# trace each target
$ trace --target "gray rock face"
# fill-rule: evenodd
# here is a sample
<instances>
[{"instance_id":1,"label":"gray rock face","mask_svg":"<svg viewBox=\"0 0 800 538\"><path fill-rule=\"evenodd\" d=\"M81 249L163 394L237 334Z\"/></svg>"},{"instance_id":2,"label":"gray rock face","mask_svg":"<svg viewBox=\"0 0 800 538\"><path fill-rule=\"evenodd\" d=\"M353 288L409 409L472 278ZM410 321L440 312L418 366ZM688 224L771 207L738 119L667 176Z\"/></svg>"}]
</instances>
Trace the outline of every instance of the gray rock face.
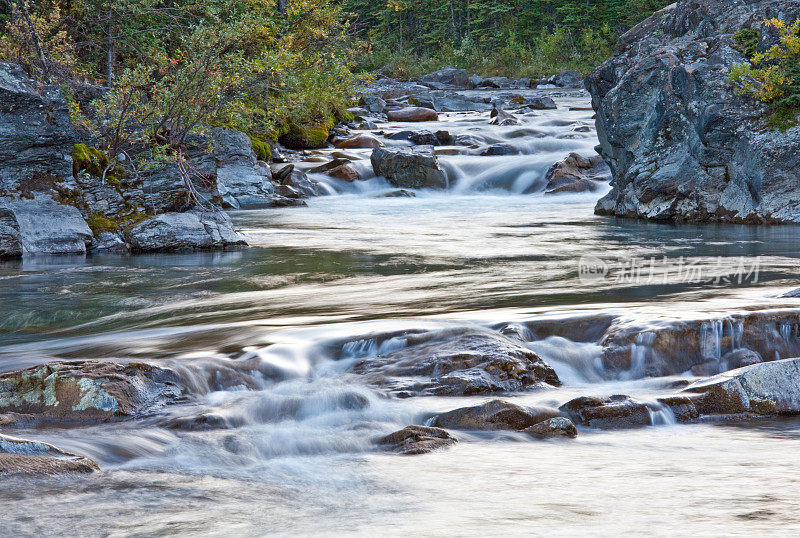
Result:
<instances>
[{"instance_id":1,"label":"gray rock face","mask_svg":"<svg viewBox=\"0 0 800 538\"><path fill-rule=\"evenodd\" d=\"M700 414L722 414L751 413L767 415L789 415L800 414L800 357L777 361L760 363L729 371L694 383L685 388L683 393L700 393L701 397L692 399Z\"/></svg>"},{"instance_id":2,"label":"gray rock face","mask_svg":"<svg viewBox=\"0 0 800 538\"><path fill-rule=\"evenodd\" d=\"M135 226L129 233L127 240L135 251L145 252L158 251L176 251L209 250L239 248L246 246L246 242L234 229L229 217L224 213L190 211L183 213L165 213L146 220Z\"/></svg>"},{"instance_id":3,"label":"gray rock face","mask_svg":"<svg viewBox=\"0 0 800 538\"><path fill-rule=\"evenodd\" d=\"M432 146L415 146L417 147L375 148L371 155L371 162L376 175L385 177L392 185L402 188L422 188L445 189L448 184L446 175L439 165Z\"/></svg>"},{"instance_id":4,"label":"gray rock face","mask_svg":"<svg viewBox=\"0 0 800 538\"><path fill-rule=\"evenodd\" d=\"M559 416L558 410L545 408L537 409L530 409L501 400L492 400L480 405L461 408L437 415L431 421L432 426L462 430L510 430L517 431L524 430L545 421Z\"/></svg>"},{"instance_id":5,"label":"gray rock face","mask_svg":"<svg viewBox=\"0 0 800 538\"><path fill-rule=\"evenodd\" d=\"M563 417L554 417L541 422L523 430L523 432L540 439L549 438L561 437L576 438L578 433L577 429L573 422L567 418Z\"/></svg>"},{"instance_id":6,"label":"gray rock face","mask_svg":"<svg viewBox=\"0 0 800 538\"><path fill-rule=\"evenodd\" d=\"M424 85L429 85L431 82L436 89L444 88L461 89L468 89L470 86L470 78L466 71L462 69L458 69L452 66L447 66L440 70L423 76L419 78L419 82Z\"/></svg>"},{"instance_id":7,"label":"gray rock face","mask_svg":"<svg viewBox=\"0 0 800 538\"><path fill-rule=\"evenodd\" d=\"M572 70L568 70L552 76L547 81L547 82L556 86L569 89L577 89L583 87L583 76L580 72Z\"/></svg>"},{"instance_id":8,"label":"gray rock face","mask_svg":"<svg viewBox=\"0 0 800 538\"><path fill-rule=\"evenodd\" d=\"M50 444L18 438L0 434L0 474L49 475L67 473L89 473L99 470L98 466L93 460L64 451Z\"/></svg>"},{"instance_id":9,"label":"gray rock face","mask_svg":"<svg viewBox=\"0 0 800 538\"><path fill-rule=\"evenodd\" d=\"M501 335L490 331L462 330L444 334L436 332L414 335L406 337L407 346L400 350L364 359L354 365L353 369L355 373L367 376L372 383L388 388L402 396L423 395L466 395L525 390L531 387L560 384L558 377L549 365L529 349Z\"/></svg>"},{"instance_id":10,"label":"gray rock face","mask_svg":"<svg viewBox=\"0 0 800 538\"><path fill-rule=\"evenodd\" d=\"M765 129L763 108L751 98L737 95L727 80L730 67L745 60L735 48L735 32L745 28L759 28L763 19L778 17L791 22L800 17L800 0L696 0L682 1L658 12L622 37L616 54L585 79L597 114L597 128L603 156L613 169L613 190L597 204L596 213L670 221L708 221L750 223L800 221L800 126L782 133Z\"/></svg>"},{"instance_id":11,"label":"gray rock face","mask_svg":"<svg viewBox=\"0 0 800 538\"><path fill-rule=\"evenodd\" d=\"M0 257L16 257L22 255L57 254L81 254L86 252L87 246L92 242L92 233L78 209L57 203L45 196L40 196L34 199L0 199Z\"/></svg>"},{"instance_id":12,"label":"gray rock face","mask_svg":"<svg viewBox=\"0 0 800 538\"><path fill-rule=\"evenodd\" d=\"M378 445L387 450L396 452L402 455L416 455L428 453L432 451L450 446L458 442L448 432L440 428L424 426L412 425L381 438L377 442Z\"/></svg>"},{"instance_id":13,"label":"gray rock face","mask_svg":"<svg viewBox=\"0 0 800 538\"><path fill-rule=\"evenodd\" d=\"M212 133L214 144L214 158L217 164L216 177L217 190L222 199L225 206L235 209L251 209L269 207L275 199L275 192L270 168L266 163L258 162L250 140L246 134L233 129L213 128Z\"/></svg>"},{"instance_id":14,"label":"gray rock face","mask_svg":"<svg viewBox=\"0 0 800 538\"><path fill-rule=\"evenodd\" d=\"M40 85L28 77L20 66L0 60L0 194L18 189L22 182L37 180L37 176L54 176L60 178L72 178L72 154L75 142L75 133L70 121L67 104L57 87Z\"/></svg>"},{"instance_id":15,"label":"gray rock face","mask_svg":"<svg viewBox=\"0 0 800 538\"><path fill-rule=\"evenodd\" d=\"M592 191L597 189L596 181L608 181L610 172L608 167L600 156L585 157L572 152L567 158L553 165L546 174L545 179L547 183L545 189L547 194L553 194L561 192L577 192Z\"/></svg>"}]
</instances>

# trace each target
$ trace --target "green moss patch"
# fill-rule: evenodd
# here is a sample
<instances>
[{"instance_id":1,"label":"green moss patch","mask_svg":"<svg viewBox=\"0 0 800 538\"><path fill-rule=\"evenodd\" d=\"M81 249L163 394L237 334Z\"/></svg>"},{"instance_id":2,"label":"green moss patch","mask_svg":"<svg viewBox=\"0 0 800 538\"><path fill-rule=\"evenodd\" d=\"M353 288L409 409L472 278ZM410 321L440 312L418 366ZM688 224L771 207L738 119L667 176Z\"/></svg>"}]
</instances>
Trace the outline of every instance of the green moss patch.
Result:
<instances>
[{"instance_id":1,"label":"green moss patch","mask_svg":"<svg viewBox=\"0 0 800 538\"><path fill-rule=\"evenodd\" d=\"M286 121L286 132L280 136L279 141L285 146L290 149L302 150L303 149L320 149L326 145L329 134L329 128L323 124L317 124L309 126L301 126L291 121Z\"/></svg>"},{"instance_id":2,"label":"green moss patch","mask_svg":"<svg viewBox=\"0 0 800 538\"><path fill-rule=\"evenodd\" d=\"M271 149L270 145L258 138L252 135L248 135L252 144L253 150L257 157L261 160L267 162L271 159Z\"/></svg>"}]
</instances>

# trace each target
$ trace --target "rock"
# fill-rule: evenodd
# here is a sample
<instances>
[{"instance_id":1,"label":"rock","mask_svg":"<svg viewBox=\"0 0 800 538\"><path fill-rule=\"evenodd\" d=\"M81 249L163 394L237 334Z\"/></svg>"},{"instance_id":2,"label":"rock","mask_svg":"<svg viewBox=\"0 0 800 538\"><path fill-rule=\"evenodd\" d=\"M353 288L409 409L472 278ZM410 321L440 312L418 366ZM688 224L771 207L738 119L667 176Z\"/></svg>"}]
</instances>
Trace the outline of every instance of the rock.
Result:
<instances>
[{"instance_id":1,"label":"rock","mask_svg":"<svg viewBox=\"0 0 800 538\"><path fill-rule=\"evenodd\" d=\"M400 122L417 122L438 121L438 115L435 110L419 107L406 107L396 110L391 110L386 112L387 118L389 121Z\"/></svg>"},{"instance_id":2,"label":"rock","mask_svg":"<svg viewBox=\"0 0 800 538\"><path fill-rule=\"evenodd\" d=\"M19 65L0 60L0 196L25 189L27 184L49 177L63 179L72 177L72 155L76 138L69 116L68 106L58 87L39 84L28 77Z\"/></svg>"},{"instance_id":3,"label":"rock","mask_svg":"<svg viewBox=\"0 0 800 538\"><path fill-rule=\"evenodd\" d=\"M325 161L320 165L310 169L309 172L312 173L327 173L332 170L338 167L343 165L350 164L350 159L341 157L340 157L327 161Z\"/></svg>"},{"instance_id":4,"label":"rock","mask_svg":"<svg viewBox=\"0 0 800 538\"><path fill-rule=\"evenodd\" d=\"M396 189L391 191L377 195L376 197L386 198L403 197L414 197L417 195L412 191L404 189Z\"/></svg>"},{"instance_id":5,"label":"rock","mask_svg":"<svg viewBox=\"0 0 800 538\"><path fill-rule=\"evenodd\" d=\"M420 131L414 132L408 136L408 140L409 140L415 145L423 145L436 146L440 145L438 137L432 132L428 130L424 130Z\"/></svg>"},{"instance_id":6,"label":"rock","mask_svg":"<svg viewBox=\"0 0 800 538\"><path fill-rule=\"evenodd\" d=\"M355 373L367 376L370 382L390 389L405 396L418 394L455 395L486 394L497 392L521 391L532 387L557 386L560 382L553 369L531 350L499 334L490 331L460 330L445 334L435 332L406 336L406 348L358 361L352 369Z\"/></svg>"},{"instance_id":7,"label":"rock","mask_svg":"<svg viewBox=\"0 0 800 538\"><path fill-rule=\"evenodd\" d=\"M480 87L481 83L483 82L483 78L476 74L474 74L470 77L469 82L469 88L472 89Z\"/></svg>"},{"instance_id":8,"label":"rock","mask_svg":"<svg viewBox=\"0 0 800 538\"><path fill-rule=\"evenodd\" d=\"M235 209L252 209L268 207L274 198L275 192L272 182L271 171L267 164L258 161L253 149L252 142L246 134L233 129L213 128L212 132L214 147L214 158L217 164L216 177L217 190L223 201L224 206Z\"/></svg>"},{"instance_id":9,"label":"rock","mask_svg":"<svg viewBox=\"0 0 800 538\"><path fill-rule=\"evenodd\" d=\"M494 108L490 115L492 119L489 123L492 125L504 126L508 126L519 125L521 122L514 116L510 113L506 112L505 110Z\"/></svg>"},{"instance_id":10,"label":"rock","mask_svg":"<svg viewBox=\"0 0 800 538\"><path fill-rule=\"evenodd\" d=\"M79 210L74 207L57 203L45 195L39 195L33 199L0 199L0 257L18 257L24 255L63 254L84 254L92 240L92 233Z\"/></svg>"},{"instance_id":11,"label":"rock","mask_svg":"<svg viewBox=\"0 0 800 538\"><path fill-rule=\"evenodd\" d=\"M488 110L492 107L489 102L489 98L484 98L471 96L467 96L455 93L449 93L445 94L437 94L434 101L434 104L437 111L446 112L458 112L481 111Z\"/></svg>"},{"instance_id":12,"label":"rock","mask_svg":"<svg viewBox=\"0 0 800 538\"><path fill-rule=\"evenodd\" d=\"M230 218L223 212L199 211L191 211L183 213L165 213L148 219L138 224L128 233L127 240L135 251L141 252L164 251L222 250L239 248L247 246L246 242L234 229Z\"/></svg>"},{"instance_id":13,"label":"rock","mask_svg":"<svg viewBox=\"0 0 800 538\"><path fill-rule=\"evenodd\" d=\"M575 398L558 408L576 423L594 428L625 428L652 425L650 409L646 404L633 399L628 396L616 395L608 398L588 397Z\"/></svg>"},{"instance_id":14,"label":"rock","mask_svg":"<svg viewBox=\"0 0 800 538\"><path fill-rule=\"evenodd\" d=\"M384 112L386 106L386 102L382 98L375 95L365 95L360 98L359 103L360 107L361 107L367 111L375 114Z\"/></svg>"},{"instance_id":15,"label":"rock","mask_svg":"<svg viewBox=\"0 0 800 538\"><path fill-rule=\"evenodd\" d=\"M577 437L577 429L573 422L567 418L559 416L545 420L521 431L534 437L541 438L565 437L572 438Z\"/></svg>"},{"instance_id":16,"label":"rock","mask_svg":"<svg viewBox=\"0 0 800 538\"><path fill-rule=\"evenodd\" d=\"M377 148L372 151L371 162L376 175L385 177L390 184L402 188L426 188L443 189L447 187L447 176L441 168L431 146L414 146L416 147Z\"/></svg>"},{"instance_id":17,"label":"rock","mask_svg":"<svg viewBox=\"0 0 800 538\"><path fill-rule=\"evenodd\" d=\"M490 401L480 405L460 408L434 416L430 422L433 426L462 430L512 430L517 431L524 430L552 418L560 416L558 410L545 408L529 409L499 399Z\"/></svg>"},{"instance_id":18,"label":"rock","mask_svg":"<svg viewBox=\"0 0 800 538\"><path fill-rule=\"evenodd\" d=\"M698 0L678 2L658 12L622 36L615 55L585 79L597 116L597 128L603 155L614 173L613 190L596 205L595 213L667 221L700 221L746 223L800 223L800 125L781 132L765 128L766 109L754 99L738 95L728 80L730 69L745 60L737 48L735 34L742 29L758 29L762 20L777 16L788 22L800 18L800 4L797 0L775 1ZM775 35L767 32L759 47L762 51L775 42Z\"/></svg>"},{"instance_id":19,"label":"rock","mask_svg":"<svg viewBox=\"0 0 800 538\"><path fill-rule=\"evenodd\" d=\"M506 77L490 77L482 80L477 86L477 88L509 89L512 89L514 86L514 82L510 79Z\"/></svg>"},{"instance_id":20,"label":"rock","mask_svg":"<svg viewBox=\"0 0 800 538\"><path fill-rule=\"evenodd\" d=\"M318 182L311 180L304 172L297 170L293 164L289 164L273 169L273 180L280 185L284 185L290 187L304 197L319 196L324 195L325 191Z\"/></svg>"},{"instance_id":21,"label":"rock","mask_svg":"<svg viewBox=\"0 0 800 538\"><path fill-rule=\"evenodd\" d=\"M335 148L342 149L352 149L367 148L372 149L383 146L383 143L376 137L367 133L359 133L337 144Z\"/></svg>"},{"instance_id":22,"label":"rock","mask_svg":"<svg viewBox=\"0 0 800 538\"><path fill-rule=\"evenodd\" d=\"M521 108L528 108L536 110L548 110L557 109L557 105L553 99L549 97L543 96L536 96L538 97L527 98L520 104Z\"/></svg>"},{"instance_id":23,"label":"rock","mask_svg":"<svg viewBox=\"0 0 800 538\"><path fill-rule=\"evenodd\" d=\"M379 439L376 443L385 449L396 452L402 455L416 455L428 453L438 449L447 447L457 443L457 440L451 436L448 432L440 428L412 425Z\"/></svg>"},{"instance_id":24,"label":"rock","mask_svg":"<svg viewBox=\"0 0 800 538\"><path fill-rule=\"evenodd\" d=\"M453 140L453 145L466 146L478 146L483 144L484 140L475 136L469 135L457 135Z\"/></svg>"},{"instance_id":25,"label":"rock","mask_svg":"<svg viewBox=\"0 0 800 538\"><path fill-rule=\"evenodd\" d=\"M587 158L571 152L567 158L553 165L544 176L547 183L545 189L548 194L563 192L578 192L593 191L598 188L594 181L607 181L610 170L601 157L597 155Z\"/></svg>"},{"instance_id":26,"label":"rock","mask_svg":"<svg viewBox=\"0 0 800 538\"><path fill-rule=\"evenodd\" d=\"M514 155L520 153L515 147L510 144L504 143L499 143L488 146L485 150L481 152L481 155L486 156Z\"/></svg>"},{"instance_id":27,"label":"rock","mask_svg":"<svg viewBox=\"0 0 800 538\"><path fill-rule=\"evenodd\" d=\"M567 70L548 78L547 83L563 88L572 89L583 88L583 75L579 72L572 70Z\"/></svg>"},{"instance_id":28,"label":"rock","mask_svg":"<svg viewBox=\"0 0 800 538\"><path fill-rule=\"evenodd\" d=\"M289 122L286 126L286 132L277 139L285 148L296 150L307 150L320 149L328 146L329 130L323 125L316 125L302 126L293 122Z\"/></svg>"},{"instance_id":29,"label":"rock","mask_svg":"<svg viewBox=\"0 0 800 538\"><path fill-rule=\"evenodd\" d=\"M50 475L68 473L89 473L100 470L98 466L93 460L64 451L50 444L22 439L0 434L0 474Z\"/></svg>"},{"instance_id":30,"label":"rock","mask_svg":"<svg viewBox=\"0 0 800 538\"><path fill-rule=\"evenodd\" d=\"M698 411L703 415L714 414L728 414L751 413L763 415L791 415L800 414L800 357L775 361L758 363L697 381L684 389L680 394L700 394L691 398Z\"/></svg>"},{"instance_id":31,"label":"rock","mask_svg":"<svg viewBox=\"0 0 800 538\"><path fill-rule=\"evenodd\" d=\"M441 145L449 145L453 143L454 138L449 131L443 130L438 130L435 134L438 141Z\"/></svg>"},{"instance_id":32,"label":"rock","mask_svg":"<svg viewBox=\"0 0 800 538\"><path fill-rule=\"evenodd\" d=\"M180 380L172 370L141 363L116 363L109 361L85 361L68 362L58 361L0 375L0 412L34 415L38 421L77 422L106 421L145 415L177 399L182 393Z\"/></svg>"},{"instance_id":33,"label":"rock","mask_svg":"<svg viewBox=\"0 0 800 538\"><path fill-rule=\"evenodd\" d=\"M426 75L419 78L419 83L425 85L428 83L433 83L444 88L463 89L467 89L471 86L469 76L465 70L456 68L452 66L447 66L437 71Z\"/></svg>"},{"instance_id":34,"label":"rock","mask_svg":"<svg viewBox=\"0 0 800 538\"><path fill-rule=\"evenodd\" d=\"M350 164L342 164L329 170L327 173L330 177L341 180L349 182L355 181L359 179L359 175L356 169Z\"/></svg>"},{"instance_id":35,"label":"rock","mask_svg":"<svg viewBox=\"0 0 800 538\"><path fill-rule=\"evenodd\" d=\"M94 254L104 253L123 254L130 252L130 247L122 238L118 233L106 232L100 232L91 243L91 253Z\"/></svg>"}]
</instances>

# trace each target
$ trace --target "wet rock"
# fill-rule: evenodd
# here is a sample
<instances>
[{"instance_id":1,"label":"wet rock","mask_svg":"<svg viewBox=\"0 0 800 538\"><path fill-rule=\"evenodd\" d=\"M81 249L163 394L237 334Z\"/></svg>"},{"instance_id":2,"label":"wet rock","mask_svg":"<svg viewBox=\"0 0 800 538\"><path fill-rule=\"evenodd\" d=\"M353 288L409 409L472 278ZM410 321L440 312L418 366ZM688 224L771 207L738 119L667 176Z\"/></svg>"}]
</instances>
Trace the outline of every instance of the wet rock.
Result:
<instances>
[{"instance_id":1,"label":"wet rock","mask_svg":"<svg viewBox=\"0 0 800 538\"><path fill-rule=\"evenodd\" d=\"M273 170L273 181L277 182L279 187L284 185L291 188L302 196L306 197L325 195L325 190L320 186L318 182L311 180L303 171L297 170L293 164L289 164Z\"/></svg>"},{"instance_id":2,"label":"wet rock","mask_svg":"<svg viewBox=\"0 0 800 538\"><path fill-rule=\"evenodd\" d=\"M501 400L492 400L480 405L460 408L434 416L430 421L431 425L438 427L462 430L509 430L518 431L525 430L542 422L560 416L558 410L543 408L530 409Z\"/></svg>"},{"instance_id":3,"label":"wet rock","mask_svg":"<svg viewBox=\"0 0 800 538\"><path fill-rule=\"evenodd\" d=\"M699 412L704 415L713 414L727 414L750 413L765 415L789 415L800 414L800 359L794 358L776 361L760 363L730 371L692 383L681 392L687 395L693 393L701 395L692 399Z\"/></svg>"},{"instance_id":4,"label":"wet rock","mask_svg":"<svg viewBox=\"0 0 800 538\"><path fill-rule=\"evenodd\" d=\"M576 438L578 433L577 429L573 422L567 418L559 416L545 420L521 431L537 438L548 438L561 437Z\"/></svg>"},{"instance_id":5,"label":"wet rock","mask_svg":"<svg viewBox=\"0 0 800 538\"><path fill-rule=\"evenodd\" d=\"M352 161L350 159L341 157L332 159L328 161L321 157L319 159L323 159L323 164L310 169L309 172L312 173L327 173L337 167L348 164ZM305 161L309 163L309 160Z\"/></svg>"},{"instance_id":6,"label":"wet rock","mask_svg":"<svg viewBox=\"0 0 800 538\"><path fill-rule=\"evenodd\" d=\"M563 405L559 409L576 423L593 428L626 428L638 426L646 426L652 424L650 409L646 404L623 395L615 395L607 398L593 397L580 397L572 400Z\"/></svg>"},{"instance_id":7,"label":"wet rock","mask_svg":"<svg viewBox=\"0 0 800 538\"><path fill-rule=\"evenodd\" d=\"M550 110L557 109L557 105L553 99L549 97L543 96L538 96L525 99L520 105L523 108L527 108L535 110Z\"/></svg>"},{"instance_id":8,"label":"wet rock","mask_svg":"<svg viewBox=\"0 0 800 538\"><path fill-rule=\"evenodd\" d=\"M24 255L57 254L84 254L92 240L92 233L79 210L74 207L57 203L45 195L39 195L33 199L0 199L0 257L16 257Z\"/></svg>"},{"instance_id":9,"label":"wet rock","mask_svg":"<svg viewBox=\"0 0 800 538\"><path fill-rule=\"evenodd\" d=\"M438 130L435 134L438 141L441 145L449 145L453 142L454 138L449 131L443 130Z\"/></svg>"},{"instance_id":10,"label":"wet rock","mask_svg":"<svg viewBox=\"0 0 800 538\"><path fill-rule=\"evenodd\" d=\"M407 107L399 109L387 111L386 113L388 121L401 122L419 122L438 121L438 115L435 110L419 107Z\"/></svg>"},{"instance_id":11,"label":"wet rock","mask_svg":"<svg viewBox=\"0 0 800 538\"><path fill-rule=\"evenodd\" d=\"M583 87L583 74L573 70L567 70L552 76L547 81L547 83L563 88L570 89L577 89Z\"/></svg>"},{"instance_id":12,"label":"wet rock","mask_svg":"<svg viewBox=\"0 0 800 538\"><path fill-rule=\"evenodd\" d=\"M158 409L182 395L181 381L174 372L168 369L141 363L124 364L107 361L85 361L63 362L58 361L0 375L0 412L33 415L38 421L81 422L103 421L140 416Z\"/></svg>"},{"instance_id":13,"label":"wet rock","mask_svg":"<svg viewBox=\"0 0 800 538\"><path fill-rule=\"evenodd\" d=\"M329 170L327 173L330 177L341 180L349 182L355 181L359 179L359 175L356 169L348 163L346 164L342 164Z\"/></svg>"},{"instance_id":14,"label":"wet rock","mask_svg":"<svg viewBox=\"0 0 800 538\"><path fill-rule=\"evenodd\" d=\"M431 83L441 88L466 89L470 88L470 81L469 76L465 70L456 68L452 66L447 66L437 71L426 75L419 78L419 83L423 85L427 85Z\"/></svg>"},{"instance_id":15,"label":"wet rock","mask_svg":"<svg viewBox=\"0 0 800 538\"><path fill-rule=\"evenodd\" d=\"M130 245L128 245L118 233L106 232L102 232L96 236L91 245L91 253L96 254L102 253L123 254L130 252Z\"/></svg>"},{"instance_id":16,"label":"wet rock","mask_svg":"<svg viewBox=\"0 0 800 538\"><path fill-rule=\"evenodd\" d=\"M212 132L214 147L213 155L218 167L216 171L216 184L218 193L222 199L225 206L234 209L254 209L268 206L274 198L274 188L272 183L271 170L267 164L258 161L253 149L252 142L246 134L233 129L213 128Z\"/></svg>"},{"instance_id":17,"label":"wet rock","mask_svg":"<svg viewBox=\"0 0 800 538\"><path fill-rule=\"evenodd\" d=\"M342 149L354 149L365 148L372 149L383 146L383 143L376 137L367 133L359 133L337 144L335 148Z\"/></svg>"},{"instance_id":18,"label":"wet rock","mask_svg":"<svg viewBox=\"0 0 800 538\"><path fill-rule=\"evenodd\" d=\"M0 474L48 475L70 473L89 473L100 470L98 466L93 460L64 451L50 444L22 439L0 434Z\"/></svg>"},{"instance_id":19,"label":"wet rock","mask_svg":"<svg viewBox=\"0 0 800 538\"><path fill-rule=\"evenodd\" d=\"M480 76L476 74L474 74L470 77L469 81L469 85L470 89L478 88L483 81L484 79Z\"/></svg>"},{"instance_id":20,"label":"wet rock","mask_svg":"<svg viewBox=\"0 0 800 538\"><path fill-rule=\"evenodd\" d=\"M545 178L547 182L546 191L549 195L560 192L584 192L597 190L598 186L594 181L605 181L609 179L610 171L608 167L599 155L584 157L576 153L571 153L566 159L553 165L546 174Z\"/></svg>"},{"instance_id":21,"label":"wet rock","mask_svg":"<svg viewBox=\"0 0 800 538\"><path fill-rule=\"evenodd\" d=\"M396 189L379 195L377 196L383 198L408 197L414 197L417 195L412 191L404 189Z\"/></svg>"},{"instance_id":22,"label":"wet rock","mask_svg":"<svg viewBox=\"0 0 800 538\"><path fill-rule=\"evenodd\" d=\"M490 156L513 155L520 153L515 147L510 144L504 143L499 143L488 146L485 150L481 152L481 155L486 156Z\"/></svg>"},{"instance_id":23,"label":"wet rock","mask_svg":"<svg viewBox=\"0 0 800 538\"><path fill-rule=\"evenodd\" d=\"M206 412L195 415L171 417L159 423L159 426L174 430L187 431L201 431L225 429L239 425L240 424L230 424L226 418L218 414L210 412Z\"/></svg>"},{"instance_id":24,"label":"wet rock","mask_svg":"<svg viewBox=\"0 0 800 538\"><path fill-rule=\"evenodd\" d=\"M713 0L675 3L650 17L621 37L616 53L585 80L597 114L597 129L604 157L614 172L613 190L596 204L595 213L666 221L731 222L746 224L800 222L800 126L782 132L768 128L764 122L770 113L758 100L738 95L728 78L731 67L744 61L735 37L740 30L761 29L760 21L776 16L788 22L800 18L800 2ZM758 50L764 50L776 42L776 33L765 32Z\"/></svg>"},{"instance_id":25,"label":"wet rock","mask_svg":"<svg viewBox=\"0 0 800 538\"><path fill-rule=\"evenodd\" d=\"M360 98L359 102L359 106L369 112L374 113L381 113L385 110L386 106L385 100L380 97L373 95L365 95Z\"/></svg>"},{"instance_id":26,"label":"wet rock","mask_svg":"<svg viewBox=\"0 0 800 538\"><path fill-rule=\"evenodd\" d=\"M440 145L438 137L432 132L428 130L424 130L410 133L407 140L411 141L413 145L423 145L436 146Z\"/></svg>"},{"instance_id":27,"label":"wet rock","mask_svg":"<svg viewBox=\"0 0 800 538\"><path fill-rule=\"evenodd\" d=\"M447 187L447 178L440 166L431 146L416 146L412 148L405 147L393 148L377 148L372 151L371 162L376 175L385 177L390 184L402 188L427 188L442 189Z\"/></svg>"},{"instance_id":28,"label":"wet rock","mask_svg":"<svg viewBox=\"0 0 800 538\"><path fill-rule=\"evenodd\" d=\"M560 385L560 381L553 369L531 350L499 334L490 331L460 330L447 333L424 333L406 337L407 348L364 359L354 365L353 372L368 376L369 381L405 396L430 394L445 395L463 395L518 391L536 387Z\"/></svg>"},{"instance_id":29,"label":"wet rock","mask_svg":"<svg viewBox=\"0 0 800 538\"><path fill-rule=\"evenodd\" d=\"M167 213L155 216L136 225L127 235L127 240L134 250L139 252L168 251L219 250L242 248L247 246L244 238L235 231L228 215L223 212L201 211L190 211L183 213Z\"/></svg>"},{"instance_id":30,"label":"wet rock","mask_svg":"<svg viewBox=\"0 0 800 538\"><path fill-rule=\"evenodd\" d=\"M466 146L476 146L484 144L484 140L478 137L470 135L457 135L454 139L452 143L453 145Z\"/></svg>"},{"instance_id":31,"label":"wet rock","mask_svg":"<svg viewBox=\"0 0 800 538\"><path fill-rule=\"evenodd\" d=\"M505 89L510 89L514 88L514 81L506 77L488 77L479 82L477 88Z\"/></svg>"},{"instance_id":32,"label":"wet rock","mask_svg":"<svg viewBox=\"0 0 800 538\"><path fill-rule=\"evenodd\" d=\"M409 96L406 103L413 106L427 108L437 110L433 100L432 96L427 97L423 96Z\"/></svg>"},{"instance_id":33,"label":"wet rock","mask_svg":"<svg viewBox=\"0 0 800 538\"><path fill-rule=\"evenodd\" d=\"M456 444L457 440L451 436L448 432L440 428L413 425L388 435L379 439L376 444L387 450L393 451L403 455L417 455L427 453Z\"/></svg>"},{"instance_id":34,"label":"wet rock","mask_svg":"<svg viewBox=\"0 0 800 538\"><path fill-rule=\"evenodd\" d=\"M24 185L45 175L63 179L72 177L72 155L76 139L66 102L57 86L39 84L28 77L19 65L0 60L0 195L19 191Z\"/></svg>"},{"instance_id":35,"label":"wet rock","mask_svg":"<svg viewBox=\"0 0 800 538\"><path fill-rule=\"evenodd\" d=\"M519 125L521 122L512 114L504 110L495 108L491 112L490 116L492 118L489 123L492 125L504 126L508 126Z\"/></svg>"}]
</instances>

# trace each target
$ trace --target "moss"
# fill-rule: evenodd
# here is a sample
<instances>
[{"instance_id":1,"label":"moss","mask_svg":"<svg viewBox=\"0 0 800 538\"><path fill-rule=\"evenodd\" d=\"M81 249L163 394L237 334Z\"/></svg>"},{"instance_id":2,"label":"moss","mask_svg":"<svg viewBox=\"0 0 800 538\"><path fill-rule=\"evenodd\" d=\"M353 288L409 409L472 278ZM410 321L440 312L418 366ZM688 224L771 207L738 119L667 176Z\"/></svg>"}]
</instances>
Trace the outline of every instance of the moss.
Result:
<instances>
[{"instance_id":1,"label":"moss","mask_svg":"<svg viewBox=\"0 0 800 538\"><path fill-rule=\"evenodd\" d=\"M257 157L261 160L267 162L271 159L271 149L270 145L258 138L252 135L248 135L252 144L253 150Z\"/></svg>"},{"instance_id":2,"label":"moss","mask_svg":"<svg viewBox=\"0 0 800 538\"><path fill-rule=\"evenodd\" d=\"M88 216L86 220L89 227L95 236L96 236L104 232L117 232L121 228L118 219L104 216L104 215L93 213Z\"/></svg>"},{"instance_id":3,"label":"moss","mask_svg":"<svg viewBox=\"0 0 800 538\"><path fill-rule=\"evenodd\" d=\"M337 108L334 113L335 118L337 122L341 123L345 123L354 121L354 115L348 110L344 108Z\"/></svg>"},{"instance_id":4,"label":"moss","mask_svg":"<svg viewBox=\"0 0 800 538\"><path fill-rule=\"evenodd\" d=\"M308 126L301 126L289 120L285 125L285 132L278 140L289 149L318 149L325 146L329 135L329 128L324 123L320 123Z\"/></svg>"},{"instance_id":5,"label":"moss","mask_svg":"<svg viewBox=\"0 0 800 538\"><path fill-rule=\"evenodd\" d=\"M770 114L770 115L767 119L767 123L771 128L780 130L781 131L785 131L793 127L798 125L798 111L790 108L778 108Z\"/></svg>"}]
</instances>

